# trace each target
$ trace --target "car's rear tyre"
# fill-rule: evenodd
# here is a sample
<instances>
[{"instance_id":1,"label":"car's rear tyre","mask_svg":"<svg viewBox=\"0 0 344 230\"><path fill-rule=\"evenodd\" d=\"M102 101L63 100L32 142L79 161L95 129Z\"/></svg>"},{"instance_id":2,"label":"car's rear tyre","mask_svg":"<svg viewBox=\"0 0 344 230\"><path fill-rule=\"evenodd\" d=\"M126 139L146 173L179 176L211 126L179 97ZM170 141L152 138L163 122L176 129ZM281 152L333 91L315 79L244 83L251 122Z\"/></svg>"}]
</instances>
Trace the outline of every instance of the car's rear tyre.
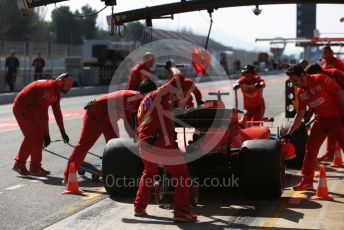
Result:
<instances>
[{"instance_id":1,"label":"car's rear tyre","mask_svg":"<svg viewBox=\"0 0 344 230\"><path fill-rule=\"evenodd\" d=\"M294 131L294 132L291 136L291 142L294 145L296 153L296 158L295 158L291 160L287 160L285 163L288 168L290 168L301 169L303 162L304 157L306 148L306 144L308 136L307 133L307 129L303 123L298 129ZM281 137L285 132L287 132L291 126L291 122L287 121L282 123L282 125L280 129L280 133Z\"/></svg>"},{"instance_id":2,"label":"car's rear tyre","mask_svg":"<svg viewBox=\"0 0 344 230\"><path fill-rule=\"evenodd\" d=\"M280 197L283 192L285 176L284 161L281 151L281 147L279 142L275 140L249 140L244 142L240 153L240 164L239 183L240 189L246 195L258 197L275 198Z\"/></svg>"},{"instance_id":3,"label":"car's rear tyre","mask_svg":"<svg viewBox=\"0 0 344 230\"><path fill-rule=\"evenodd\" d=\"M106 146L104 150L103 158L102 163L102 173L103 183L106 190L111 196L122 196L133 195L137 190L139 180L142 174L143 166L142 160L136 155L132 152L138 153L138 147L137 143L134 143L132 139L126 138L117 138L109 141Z\"/></svg>"}]
</instances>

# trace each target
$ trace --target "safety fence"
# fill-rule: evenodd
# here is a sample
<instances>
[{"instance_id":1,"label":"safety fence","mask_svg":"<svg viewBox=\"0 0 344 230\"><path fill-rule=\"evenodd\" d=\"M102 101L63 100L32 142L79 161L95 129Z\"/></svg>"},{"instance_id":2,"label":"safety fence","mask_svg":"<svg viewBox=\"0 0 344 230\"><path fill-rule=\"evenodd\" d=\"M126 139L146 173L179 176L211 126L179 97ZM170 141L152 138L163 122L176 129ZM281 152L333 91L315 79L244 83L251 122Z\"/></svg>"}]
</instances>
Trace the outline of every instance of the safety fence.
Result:
<instances>
[{"instance_id":1,"label":"safety fence","mask_svg":"<svg viewBox=\"0 0 344 230\"><path fill-rule=\"evenodd\" d=\"M58 44L54 43L21 42L11 41L0 41L0 92L7 91L6 87L5 78L5 66L6 58L10 56L11 52L15 51L15 55L18 59L20 64L19 71L17 78L17 84L16 88L19 89L29 83L33 81L34 77L34 66L32 65L33 61L37 56L37 53L40 52L45 61L45 66L43 70L43 78L49 78L55 76L62 72L66 71L66 60L70 57L82 57L83 53L83 46L81 45Z\"/></svg>"},{"instance_id":2,"label":"safety fence","mask_svg":"<svg viewBox=\"0 0 344 230\"><path fill-rule=\"evenodd\" d=\"M44 59L46 63L46 69L60 68L64 66L65 57L72 56L83 56L83 45L70 45L66 44L46 43L25 42L5 41L0 41L0 69L4 69L5 65L6 58L10 55L11 51L15 51L16 55L20 62L20 69L33 69L32 62L36 58L37 52L41 52Z\"/></svg>"},{"instance_id":3,"label":"safety fence","mask_svg":"<svg viewBox=\"0 0 344 230\"><path fill-rule=\"evenodd\" d=\"M130 49L122 47L129 44L118 44L117 48L113 50L113 44L108 45L109 48L106 59L95 58L93 55L93 46L92 45L76 45L49 43L2 41L0 39L0 93L10 91L5 80L5 64L6 58L8 58L13 50L20 63L19 73L17 75L15 90L18 91L34 80L34 70L33 61L36 57L38 52L40 52L45 61L45 66L43 70L43 78L50 78L58 75L63 72L67 72L72 74L77 86L83 86L106 85L110 84L115 72L122 61L131 51L135 47L129 43ZM173 58L178 63L185 63L184 67L180 70L187 76L192 78L198 76L192 67L190 59L191 57L191 50L186 50L186 57L172 56L164 57L166 56L157 57L156 63L165 63L168 58ZM210 71L213 79L203 78L199 81L218 79L232 78L236 77L234 70L228 74L218 62L216 65L211 65ZM234 56L241 59L241 64L252 63L254 56L247 52L236 51ZM116 81L121 82L126 82L129 70L137 63L131 63L116 75ZM160 79L167 80L168 76L164 67L155 68L153 74ZM176 47L165 47L173 50L171 52L176 50ZM216 56L217 50L209 51ZM108 44L106 43L95 43L93 45ZM89 58L95 59L95 61L88 62ZM185 54L182 50L180 53ZM103 60L102 64L99 60ZM184 47L178 47L181 49Z\"/></svg>"}]
</instances>

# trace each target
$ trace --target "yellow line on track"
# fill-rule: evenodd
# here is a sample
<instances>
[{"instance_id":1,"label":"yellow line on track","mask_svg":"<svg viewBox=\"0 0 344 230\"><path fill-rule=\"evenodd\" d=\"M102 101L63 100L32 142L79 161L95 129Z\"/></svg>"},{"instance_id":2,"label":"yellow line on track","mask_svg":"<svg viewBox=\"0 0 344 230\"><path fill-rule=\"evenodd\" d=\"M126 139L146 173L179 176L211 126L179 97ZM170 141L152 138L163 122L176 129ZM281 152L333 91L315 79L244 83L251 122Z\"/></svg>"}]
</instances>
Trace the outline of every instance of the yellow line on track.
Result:
<instances>
[{"instance_id":1,"label":"yellow line on track","mask_svg":"<svg viewBox=\"0 0 344 230\"><path fill-rule=\"evenodd\" d=\"M68 208L63 212L66 214L71 214L77 212L78 210L80 211L82 207L87 205L93 202L101 195L106 193L105 189L106 188L102 187L98 189L93 191L85 192L82 194L86 196L84 197L83 197L81 202L79 202L73 206Z\"/></svg>"},{"instance_id":2,"label":"yellow line on track","mask_svg":"<svg viewBox=\"0 0 344 230\"><path fill-rule=\"evenodd\" d=\"M285 191L285 193L286 193L284 197L290 197L290 198L288 202L289 203L281 202L278 204L276 209L271 218L270 218L261 226L264 228L271 228L275 226L281 215L286 208L288 204L299 204L302 200L306 198L303 191L295 191L291 189L292 190Z\"/></svg>"}]
</instances>

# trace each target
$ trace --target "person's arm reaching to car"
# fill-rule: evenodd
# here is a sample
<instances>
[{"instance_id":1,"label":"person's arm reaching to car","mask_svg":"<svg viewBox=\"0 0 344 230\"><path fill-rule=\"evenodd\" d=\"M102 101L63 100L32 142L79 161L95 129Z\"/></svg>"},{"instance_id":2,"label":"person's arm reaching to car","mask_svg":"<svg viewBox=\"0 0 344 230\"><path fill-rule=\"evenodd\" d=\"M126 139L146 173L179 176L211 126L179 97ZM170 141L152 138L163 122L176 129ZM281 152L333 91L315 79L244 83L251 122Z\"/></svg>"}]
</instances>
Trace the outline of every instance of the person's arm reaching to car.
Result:
<instances>
[{"instance_id":1,"label":"person's arm reaching to car","mask_svg":"<svg viewBox=\"0 0 344 230\"><path fill-rule=\"evenodd\" d=\"M296 129L300 126L305 114L305 109L301 109L300 111L299 109L295 116L290 128L287 133L283 136L282 137L282 138L286 137L285 138L289 139L290 137Z\"/></svg>"},{"instance_id":2,"label":"person's arm reaching to car","mask_svg":"<svg viewBox=\"0 0 344 230\"><path fill-rule=\"evenodd\" d=\"M199 106L205 103L203 101L202 99L202 95L201 92L195 84L193 84L193 89L192 93L194 94L197 104L197 106Z\"/></svg>"}]
</instances>

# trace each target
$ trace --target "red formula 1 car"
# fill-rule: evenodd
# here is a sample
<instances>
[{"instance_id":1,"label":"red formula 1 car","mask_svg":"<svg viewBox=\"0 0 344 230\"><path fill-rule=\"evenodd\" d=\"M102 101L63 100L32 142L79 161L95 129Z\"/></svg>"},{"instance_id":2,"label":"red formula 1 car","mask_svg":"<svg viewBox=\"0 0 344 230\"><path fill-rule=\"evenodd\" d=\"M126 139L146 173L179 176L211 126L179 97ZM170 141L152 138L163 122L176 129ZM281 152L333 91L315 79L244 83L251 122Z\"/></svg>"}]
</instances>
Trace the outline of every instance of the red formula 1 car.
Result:
<instances>
[{"instance_id":1,"label":"red formula 1 car","mask_svg":"<svg viewBox=\"0 0 344 230\"><path fill-rule=\"evenodd\" d=\"M239 123L239 117L243 116L242 112L236 108L230 109L225 108L221 96L229 93L213 92L208 95L217 95L217 100L207 100L202 107L185 110L179 109L175 111L175 120L176 140L183 153L193 178L197 180L197 184L202 186L207 179L208 183L213 178L221 179L237 178L237 185L244 194L267 197L280 197L284 189L285 171L283 149L278 137L271 134L269 127L263 126L263 120L260 126L252 126L244 122ZM104 150L102 176L106 191L111 195L124 195L135 192L142 172L143 166L140 158L132 152L138 152L137 144L133 139L120 138L109 141ZM166 191L166 187L161 188Z\"/></svg>"}]
</instances>

